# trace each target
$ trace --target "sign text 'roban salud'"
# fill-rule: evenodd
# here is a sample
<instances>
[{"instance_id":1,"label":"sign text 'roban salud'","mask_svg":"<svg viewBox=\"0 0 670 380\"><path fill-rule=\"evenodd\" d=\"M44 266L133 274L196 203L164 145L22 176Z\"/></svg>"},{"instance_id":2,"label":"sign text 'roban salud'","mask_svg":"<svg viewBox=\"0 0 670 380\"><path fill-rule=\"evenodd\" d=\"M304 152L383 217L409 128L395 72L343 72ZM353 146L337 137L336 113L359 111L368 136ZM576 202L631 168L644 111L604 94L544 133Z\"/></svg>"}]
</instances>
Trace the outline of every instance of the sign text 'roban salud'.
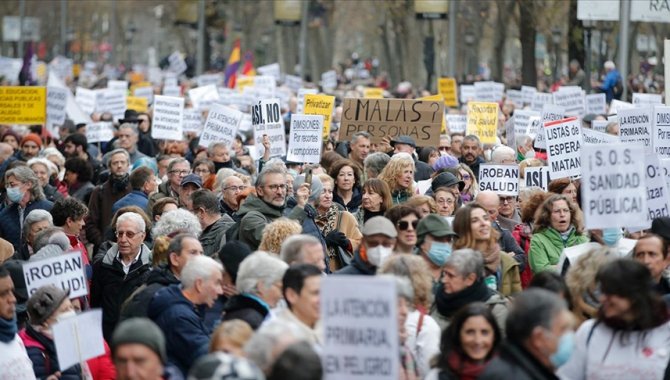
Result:
<instances>
[{"instance_id":1,"label":"sign text 'roban salud'","mask_svg":"<svg viewBox=\"0 0 670 380\"><path fill-rule=\"evenodd\" d=\"M344 100L339 140L351 140L352 135L361 131L368 132L371 136L371 143L381 143L384 138L391 138L401 135L407 135L414 139L418 146L438 146L440 133L444 113L444 103L436 101L389 99L374 99L348 98Z\"/></svg>"}]
</instances>

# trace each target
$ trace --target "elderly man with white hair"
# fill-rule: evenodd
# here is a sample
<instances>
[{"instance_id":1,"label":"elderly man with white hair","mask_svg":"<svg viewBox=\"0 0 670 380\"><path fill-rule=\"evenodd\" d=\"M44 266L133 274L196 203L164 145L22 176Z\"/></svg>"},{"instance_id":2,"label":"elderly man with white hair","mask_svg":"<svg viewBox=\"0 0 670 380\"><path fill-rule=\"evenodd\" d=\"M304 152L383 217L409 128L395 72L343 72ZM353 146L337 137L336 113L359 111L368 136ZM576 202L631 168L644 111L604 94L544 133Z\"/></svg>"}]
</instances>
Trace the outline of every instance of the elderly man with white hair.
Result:
<instances>
[{"instance_id":1,"label":"elderly man with white hair","mask_svg":"<svg viewBox=\"0 0 670 380\"><path fill-rule=\"evenodd\" d=\"M499 145L492 150L491 157L491 164L506 165L516 164L516 154L515 150L507 146Z\"/></svg>"},{"instance_id":2,"label":"elderly man with white hair","mask_svg":"<svg viewBox=\"0 0 670 380\"><path fill-rule=\"evenodd\" d=\"M145 221L139 214L132 212L122 214L117 218L116 227L116 234L117 240L106 253L102 259L94 263L91 287L91 306L103 308L103 333L106 340L110 340L114 329L119 320L119 315L122 304L132 293L146 281L152 266L151 251L143 242L145 237Z\"/></svg>"},{"instance_id":3,"label":"elderly man with white hair","mask_svg":"<svg viewBox=\"0 0 670 380\"><path fill-rule=\"evenodd\" d=\"M284 261L265 252L257 251L245 258L239 266L236 282L236 287L239 293L229 299L224 308L223 321L238 319L245 321L255 330L259 328L263 322L271 317L271 309L276 307L278 302L282 299L282 279L288 266Z\"/></svg>"},{"instance_id":4,"label":"elderly man with white hair","mask_svg":"<svg viewBox=\"0 0 670 380\"><path fill-rule=\"evenodd\" d=\"M222 278L223 266L210 257L199 255L190 258L180 274L181 285L176 284L159 290L149 304L148 315L161 329L165 335L166 341L166 349L169 363L174 365L186 376L195 361L202 356L207 355L211 331L204 322L203 317L199 311L201 307L212 307L219 296L223 294Z\"/></svg>"}]
</instances>

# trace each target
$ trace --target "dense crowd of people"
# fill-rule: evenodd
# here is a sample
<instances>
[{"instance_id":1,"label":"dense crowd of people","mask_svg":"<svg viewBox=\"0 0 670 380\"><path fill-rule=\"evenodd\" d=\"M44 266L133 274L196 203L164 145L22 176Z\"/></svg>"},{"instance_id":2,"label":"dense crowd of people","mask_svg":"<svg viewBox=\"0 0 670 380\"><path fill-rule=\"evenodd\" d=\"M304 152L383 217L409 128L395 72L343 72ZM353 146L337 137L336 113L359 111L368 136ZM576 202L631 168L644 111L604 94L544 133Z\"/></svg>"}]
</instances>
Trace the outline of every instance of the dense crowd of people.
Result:
<instances>
[{"instance_id":1,"label":"dense crowd of people","mask_svg":"<svg viewBox=\"0 0 670 380\"><path fill-rule=\"evenodd\" d=\"M214 143L206 148L198 147L198 136L189 134L181 142L152 139L152 113L128 110L116 124L113 140L92 145L86 139L86 125L67 120L59 129L59 138L50 137L43 126L0 126L0 350L0 379L319 379L323 377L320 285L327 275L389 276L395 280L398 299L399 374L401 379L669 379L670 322L668 313L670 217L655 218L649 230L619 229L587 230L581 212L580 179L556 178L545 189L525 186L524 169L546 165L547 152L533 148L533 136L519 135L509 142L503 126L516 107L501 101L498 144L484 145L477 136L444 129L436 146L419 146L413 136L392 136L380 142L363 130L346 141L338 139L343 97L362 97L357 89L338 90L329 138L324 141L321 162L307 164L270 156L270 139L255 148L253 132L239 132L234 144ZM52 326L83 311L100 308L106 353L68 368L60 368ZM60 287L46 286L29 295L22 268L25 263L48 259L73 251L81 253L89 294L73 298ZM519 165L521 181L518 196L479 189L480 164ZM575 261L562 260L565 249L595 242ZM282 110L287 129L296 108L295 95ZM112 120L112 114L91 114L93 120ZM583 127L599 117L584 118ZM398 97L413 98L412 90Z\"/></svg>"}]
</instances>

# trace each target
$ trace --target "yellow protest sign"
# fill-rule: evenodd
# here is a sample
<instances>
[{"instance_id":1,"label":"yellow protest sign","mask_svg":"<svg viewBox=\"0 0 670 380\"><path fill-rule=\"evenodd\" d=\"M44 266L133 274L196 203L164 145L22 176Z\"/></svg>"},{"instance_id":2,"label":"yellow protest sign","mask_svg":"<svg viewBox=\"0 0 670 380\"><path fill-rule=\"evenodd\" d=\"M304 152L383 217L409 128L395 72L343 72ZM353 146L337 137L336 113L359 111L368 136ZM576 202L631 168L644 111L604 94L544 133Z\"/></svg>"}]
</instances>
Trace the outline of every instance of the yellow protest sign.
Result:
<instances>
[{"instance_id":1,"label":"yellow protest sign","mask_svg":"<svg viewBox=\"0 0 670 380\"><path fill-rule=\"evenodd\" d=\"M146 98L142 97L127 96L126 99L127 106L125 107L128 109L134 110L138 112L147 112L148 110L148 102Z\"/></svg>"},{"instance_id":2,"label":"yellow protest sign","mask_svg":"<svg viewBox=\"0 0 670 380\"><path fill-rule=\"evenodd\" d=\"M7 124L42 124L46 122L46 88L33 86L10 86L6 87L0 87L0 123Z\"/></svg>"},{"instance_id":3,"label":"yellow protest sign","mask_svg":"<svg viewBox=\"0 0 670 380\"><path fill-rule=\"evenodd\" d=\"M446 106L454 107L458 107L457 87L455 78L442 77L438 79L438 93L444 96L444 102Z\"/></svg>"},{"instance_id":4,"label":"yellow protest sign","mask_svg":"<svg viewBox=\"0 0 670 380\"><path fill-rule=\"evenodd\" d=\"M149 87L153 87L152 82L142 81L131 85L130 88L130 93L133 94L135 90L135 89L140 88Z\"/></svg>"},{"instance_id":5,"label":"yellow protest sign","mask_svg":"<svg viewBox=\"0 0 670 380\"><path fill-rule=\"evenodd\" d=\"M498 123L498 117L499 107L497 103L481 102L468 102L468 108L466 134L473 134L479 137L480 141L484 144L493 144L496 142L496 138Z\"/></svg>"},{"instance_id":6,"label":"yellow protest sign","mask_svg":"<svg viewBox=\"0 0 670 380\"><path fill-rule=\"evenodd\" d=\"M444 102L444 96L440 94L436 95L433 95L425 97L419 98L422 100ZM444 117L443 116L441 129L440 134L445 134L447 133L446 126L446 118Z\"/></svg>"},{"instance_id":7,"label":"yellow protest sign","mask_svg":"<svg viewBox=\"0 0 670 380\"><path fill-rule=\"evenodd\" d=\"M144 80L144 76L142 73L133 71L134 72L131 72L129 77L131 84L135 84L139 87L147 87L140 84L144 83L149 83L147 82L143 82Z\"/></svg>"},{"instance_id":8,"label":"yellow protest sign","mask_svg":"<svg viewBox=\"0 0 670 380\"><path fill-rule=\"evenodd\" d=\"M307 94L304 98L304 115L324 115L323 139L326 140L330 132L330 128L331 118L335 101L335 96L323 95Z\"/></svg>"},{"instance_id":9,"label":"yellow protest sign","mask_svg":"<svg viewBox=\"0 0 670 380\"><path fill-rule=\"evenodd\" d=\"M239 90L238 91L242 92L245 87L252 86L254 85L254 77L248 76L244 76L246 77L240 77L236 79L235 87Z\"/></svg>"},{"instance_id":10,"label":"yellow protest sign","mask_svg":"<svg viewBox=\"0 0 670 380\"><path fill-rule=\"evenodd\" d=\"M368 88L364 88L363 93L364 91L364 98L383 98L383 89L378 87L366 87Z\"/></svg>"},{"instance_id":11,"label":"yellow protest sign","mask_svg":"<svg viewBox=\"0 0 670 380\"><path fill-rule=\"evenodd\" d=\"M72 71L73 77L78 77L81 71L81 67L82 68L80 64L73 64L72 67Z\"/></svg>"}]
</instances>

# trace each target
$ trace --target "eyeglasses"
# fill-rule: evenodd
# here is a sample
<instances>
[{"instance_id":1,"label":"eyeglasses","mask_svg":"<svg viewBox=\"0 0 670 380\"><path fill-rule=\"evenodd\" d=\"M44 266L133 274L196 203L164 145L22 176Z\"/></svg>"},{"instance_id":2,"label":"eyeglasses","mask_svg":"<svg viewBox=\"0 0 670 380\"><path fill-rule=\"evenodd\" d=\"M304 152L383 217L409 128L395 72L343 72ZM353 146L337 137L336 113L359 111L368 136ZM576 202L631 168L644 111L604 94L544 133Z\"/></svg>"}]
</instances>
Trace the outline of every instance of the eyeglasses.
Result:
<instances>
[{"instance_id":1,"label":"eyeglasses","mask_svg":"<svg viewBox=\"0 0 670 380\"><path fill-rule=\"evenodd\" d=\"M500 203L511 203L515 201L516 201L516 197L510 196L501 196L499 197Z\"/></svg>"},{"instance_id":2,"label":"eyeglasses","mask_svg":"<svg viewBox=\"0 0 670 380\"><path fill-rule=\"evenodd\" d=\"M270 185L267 185L267 186L271 191L276 192L279 190L284 191L287 189L287 185L285 184L274 184Z\"/></svg>"},{"instance_id":3,"label":"eyeglasses","mask_svg":"<svg viewBox=\"0 0 670 380\"><path fill-rule=\"evenodd\" d=\"M411 222L412 229L416 229L418 225L419 222L420 221L416 220L410 222L401 220L397 222L397 226L399 230L404 231L409 229L409 226Z\"/></svg>"},{"instance_id":4,"label":"eyeglasses","mask_svg":"<svg viewBox=\"0 0 670 380\"><path fill-rule=\"evenodd\" d=\"M189 171L187 170L173 170L168 172L171 174L175 174L183 176L185 176L189 174Z\"/></svg>"},{"instance_id":5,"label":"eyeglasses","mask_svg":"<svg viewBox=\"0 0 670 380\"><path fill-rule=\"evenodd\" d=\"M223 188L224 191L228 191L229 190L233 192L235 192L242 191L246 189L246 186L231 186Z\"/></svg>"},{"instance_id":6,"label":"eyeglasses","mask_svg":"<svg viewBox=\"0 0 670 380\"><path fill-rule=\"evenodd\" d=\"M440 146L442 147L437 148L441 151L449 152L451 149L451 147L444 147Z\"/></svg>"},{"instance_id":7,"label":"eyeglasses","mask_svg":"<svg viewBox=\"0 0 670 380\"><path fill-rule=\"evenodd\" d=\"M123 231L116 231L116 237L119 238L123 237L124 235L128 238L131 239L135 237L137 235L141 233L142 232Z\"/></svg>"}]
</instances>

